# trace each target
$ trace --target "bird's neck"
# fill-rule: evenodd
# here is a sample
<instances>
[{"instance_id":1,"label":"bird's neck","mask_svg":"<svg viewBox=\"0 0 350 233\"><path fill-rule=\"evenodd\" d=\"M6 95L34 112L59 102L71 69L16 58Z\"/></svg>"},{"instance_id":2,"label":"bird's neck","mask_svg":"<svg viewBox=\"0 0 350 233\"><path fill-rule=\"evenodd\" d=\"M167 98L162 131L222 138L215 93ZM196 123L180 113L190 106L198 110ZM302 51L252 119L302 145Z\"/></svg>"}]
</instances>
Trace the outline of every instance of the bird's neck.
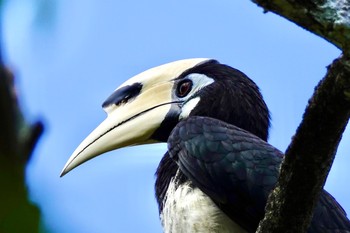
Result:
<instances>
[{"instance_id":1,"label":"bird's neck","mask_svg":"<svg viewBox=\"0 0 350 233\"><path fill-rule=\"evenodd\" d=\"M178 165L175 163L173 159L171 159L168 152L166 152L159 164L156 173L155 191L157 202L158 202L159 212L162 212L163 208L163 205L165 201L167 191L170 183L172 179L176 174L177 184L178 185L182 184L188 180L188 178L178 169Z\"/></svg>"}]
</instances>

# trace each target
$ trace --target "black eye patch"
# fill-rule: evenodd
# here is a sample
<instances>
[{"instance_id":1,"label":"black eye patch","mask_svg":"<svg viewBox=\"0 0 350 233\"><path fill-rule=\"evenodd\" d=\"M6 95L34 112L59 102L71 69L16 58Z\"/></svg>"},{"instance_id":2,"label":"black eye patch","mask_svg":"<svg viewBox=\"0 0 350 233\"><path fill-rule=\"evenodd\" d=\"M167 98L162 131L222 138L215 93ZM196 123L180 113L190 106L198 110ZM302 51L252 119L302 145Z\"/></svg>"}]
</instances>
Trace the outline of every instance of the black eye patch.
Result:
<instances>
[{"instance_id":1,"label":"black eye patch","mask_svg":"<svg viewBox=\"0 0 350 233\"><path fill-rule=\"evenodd\" d=\"M134 83L134 84L122 87L117 90L110 95L107 99L102 105L103 108L105 108L112 105L116 105L116 106L127 103L130 99L134 98L139 95L140 92L142 88L142 84L140 83Z\"/></svg>"}]
</instances>

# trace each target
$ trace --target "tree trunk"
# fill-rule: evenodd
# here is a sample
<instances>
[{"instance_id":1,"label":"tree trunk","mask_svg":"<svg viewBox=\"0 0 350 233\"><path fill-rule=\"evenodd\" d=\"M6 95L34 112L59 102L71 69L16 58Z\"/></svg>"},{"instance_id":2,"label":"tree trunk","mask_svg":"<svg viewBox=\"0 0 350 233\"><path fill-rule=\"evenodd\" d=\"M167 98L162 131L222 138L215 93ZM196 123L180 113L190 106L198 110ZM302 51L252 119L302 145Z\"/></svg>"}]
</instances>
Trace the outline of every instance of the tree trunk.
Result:
<instances>
[{"instance_id":1,"label":"tree trunk","mask_svg":"<svg viewBox=\"0 0 350 233\"><path fill-rule=\"evenodd\" d=\"M350 61L349 57L350 41L350 0L317 0L252 0L258 5L264 8L265 12L271 11L322 37L342 50L343 55L331 64L326 75L317 86L304 114L303 119L285 154L285 158L281 166L281 173L276 187L269 196L264 219L260 223L257 232L271 233L290 232L297 233L306 232L311 221L313 210L323 187L336 153L337 148L350 116Z\"/></svg>"},{"instance_id":2,"label":"tree trunk","mask_svg":"<svg viewBox=\"0 0 350 233\"><path fill-rule=\"evenodd\" d=\"M37 207L30 203L27 196L27 190L25 182L25 171L26 165L30 159L31 154L36 143L43 130L43 125L39 122L29 126L25 121L20 111L13 82L13 77L10 71L0 64L0 111L1 115L0 122L0 185L1 189L0 194L0 232L6 233L19 232L39 232L39 227L40 213Z\"/></svg>"}]
</instances>

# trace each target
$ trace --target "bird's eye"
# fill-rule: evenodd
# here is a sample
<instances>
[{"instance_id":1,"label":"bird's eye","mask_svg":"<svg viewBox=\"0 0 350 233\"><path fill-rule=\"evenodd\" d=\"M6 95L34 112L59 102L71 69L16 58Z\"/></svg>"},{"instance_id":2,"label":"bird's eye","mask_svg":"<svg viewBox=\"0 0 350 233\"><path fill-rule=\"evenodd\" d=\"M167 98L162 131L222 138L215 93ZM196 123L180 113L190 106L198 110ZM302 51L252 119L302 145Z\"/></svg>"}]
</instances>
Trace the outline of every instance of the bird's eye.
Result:
<instances>
[{"instance_id":1,"label":"bird's eye","mask_svg":"<svg viewBox=\"0 0 350 233\"><path fill-rule=\"evenodd\" d=\"M176 95L179 97L185 97L192 89L192 81L190 80L184 80L180 82L179 83L176 90Z\"/></svg>"}]
</instances>

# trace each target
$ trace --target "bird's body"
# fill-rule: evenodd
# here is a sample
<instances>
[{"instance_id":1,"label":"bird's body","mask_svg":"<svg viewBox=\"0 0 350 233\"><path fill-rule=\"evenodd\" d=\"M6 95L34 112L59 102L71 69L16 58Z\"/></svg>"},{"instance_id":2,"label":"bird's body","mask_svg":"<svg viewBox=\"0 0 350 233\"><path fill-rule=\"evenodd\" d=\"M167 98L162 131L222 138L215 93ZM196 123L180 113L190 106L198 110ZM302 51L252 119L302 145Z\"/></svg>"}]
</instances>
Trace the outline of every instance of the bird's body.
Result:
<instances>
[{"instance_id":1,"label":"bird's body","mask_svg":"<svg viewBox=\"0 0 350 233\"><path fill-rule=\"evenodd\" d=\"M280 151L267 143L269 123L269 112L257 85L240 71L209 59L189 59L167 64L149 70L134 77L123 84L111 95L103 105L108 114L108 118L88 136L76 150L68 161L62 173L66 173L85 161L107 151L127 146L158 142L167 142L168 150L162 159L157 170L155 187L161 221L165 233L226 232L234 233L255 232L259 222L264 217L264 208L269 194L276 184L283 155ZM323 190L316 206L308 233L350 233L350 224L345 212L330 194Z\"/></svg>"},{"instance_id":2,"label":"bird's body","mask_svg":"<svg viewBox=\"0 0 350 233\"><path fill-rule=\"evenodd\" d=\"M170 152L164 156L158 168L156 186L156 193L162 219L168 218L162 222L164 227L173 226L185 226L182 222L173 223L179 219L174 216L179 216L187 221L188 225L195 226L194 222L205 229L211 229L206 232L231 232L235 233L248 232L255 232L259 222L264 214L264 209L268 195L273 188L278 178L280 164L283 158L283 154L263 140L240 128L212 118L194 116L187 119L177 125L170 136L168 143ZM316 208L308 233L350 233L350 224L345 212L330 194L323 190ZM202 204L200 212L202 211L201 220L193 221L187 217L197 213L198 200ZM165 227L165 233L189 232L193 231L182 231L182 227L168 231ZM208 223L212 226L224 225L224 229L218 228L216 231L209 227ZM179 198L178 194L188 192ZM173 208L180 203L181 207ZM206 146L203 146L203 141L206 141ZM212 198L202 198L208 195ZM172 213L168 214L171 207ZM218 133L222 136L214 136Z\"/></svg>"}]
</instances>

